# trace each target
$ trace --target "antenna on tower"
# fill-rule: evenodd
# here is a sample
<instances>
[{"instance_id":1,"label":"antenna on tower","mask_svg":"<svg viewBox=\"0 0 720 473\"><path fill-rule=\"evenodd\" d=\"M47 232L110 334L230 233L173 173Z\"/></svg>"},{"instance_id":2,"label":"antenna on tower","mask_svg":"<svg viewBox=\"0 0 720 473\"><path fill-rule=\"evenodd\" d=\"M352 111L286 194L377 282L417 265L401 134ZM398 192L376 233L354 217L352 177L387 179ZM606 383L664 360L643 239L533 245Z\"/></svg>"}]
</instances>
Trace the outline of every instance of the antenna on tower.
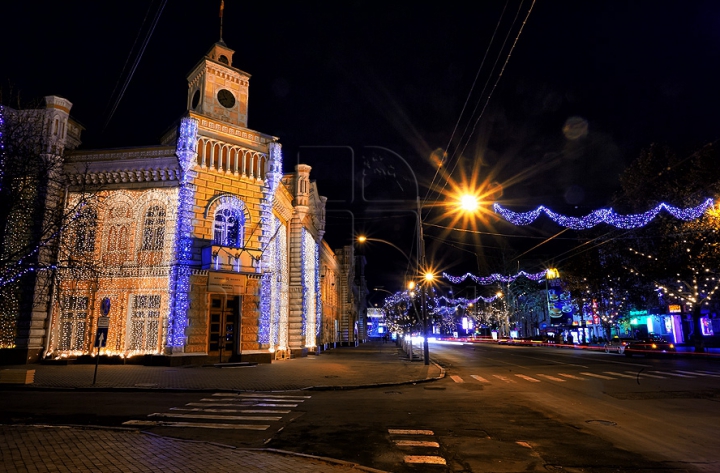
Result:
<instances>
[{"instance_id":1,"label":"antenna on tower","mask_svg":"<svg viewBox=\"0 0 720 473\"><path fill-rule=\"evenodd\" d=\"M220 5L219 13L220 23L220 43L223 43L222 33L223 27L223 22L224 4L224 0L221 0Z\"/></svg>"}]
</instances>

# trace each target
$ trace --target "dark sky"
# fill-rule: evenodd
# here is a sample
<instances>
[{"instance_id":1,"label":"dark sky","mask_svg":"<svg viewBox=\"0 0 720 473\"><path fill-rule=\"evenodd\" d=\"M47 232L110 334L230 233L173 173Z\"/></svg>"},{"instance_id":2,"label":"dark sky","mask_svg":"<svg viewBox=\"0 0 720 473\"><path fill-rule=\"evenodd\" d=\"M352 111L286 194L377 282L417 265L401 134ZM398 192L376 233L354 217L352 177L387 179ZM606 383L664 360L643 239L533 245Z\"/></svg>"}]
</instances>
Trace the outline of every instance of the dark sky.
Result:
<instances>
[{"instance_id":1,"label":"dark sky","mask_svg":"<svg viewBox=\"0 0 720 473\"><path fill-rule=\"evenodd\" d=\"M581 215L610 202L621 169L652 142L666 143L683 154L720 137L720 1L681 1L537 0L505 67L505 62L531 5L531 1L435 2L297 2L290 7L279 2L245 2L226 0L223 39L236 52L233 65L251 74L249 127L281 138L288 172L298 160L311 164L321 192L329 197L327 239L335 247L351 243L353 230L393 242L411 256L415 253L411 207L417 181L423 198L435 172L431 153L450 147L444 169L453 171L450 180L461 181L461 173L503 185L503 193L492 196L517 210L529 210L543 203L561 212ZM25 101L55 93L73 101L72 115L85 126L83 148L153 144L185 111L188 72L219 37L218 1L168 0L113 117L104 127L119 89L132 65L161 1L127 1L9 2L1 7L4 44L0 52L2 101L14 105L17 90ZM458 223L437 209L424 212L427 251L434 265L453 273L506 271L509 264L533 272L563 249L546 247L517 261L513 257L560 230L551 224L523 230L491 219ZM406 267L401 253L378 242L367 251L369 282L395 289ZM516 236L473 238L439 227L461 226Z\"/></svg>"}]
</instances>

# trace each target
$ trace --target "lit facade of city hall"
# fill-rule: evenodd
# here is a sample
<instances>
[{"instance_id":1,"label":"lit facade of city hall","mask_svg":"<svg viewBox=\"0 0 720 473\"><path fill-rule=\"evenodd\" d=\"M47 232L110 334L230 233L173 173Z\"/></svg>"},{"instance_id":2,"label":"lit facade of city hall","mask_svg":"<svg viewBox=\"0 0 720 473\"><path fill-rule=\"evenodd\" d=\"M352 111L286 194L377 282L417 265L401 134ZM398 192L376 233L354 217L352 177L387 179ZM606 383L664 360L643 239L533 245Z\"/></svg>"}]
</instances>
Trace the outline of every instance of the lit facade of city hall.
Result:
<instances>
[{"instance_id":1,"label":"lit facade of city hall","mask_svg":"<svg viewBox=\"0 0 720 473\"><path fill-rule=\"evenodd\" d=\"M278 138L247 129L247 117L250 75L232 66L233 52L221 40L197 63L188 77L187 114L154 146L92 150L68 150L79 145L80 128L68 117L72 103L60 97L46 97L48 122L62 125L48 128L58 146L65 148L63 169L68 185L61 199L68 208L80 208L83 224L66 225L59 238L59 247L71 248L74 259L84 261L86 270L57 266L55 282L46 288L37 283L32 310L19 309L13 342L0 348L23 352L29 362L41 357L60 358L93 354L102 300L110 301L109 324L100 354L121 356L160 355L181 364L203 359L267 361L312 353L335 344L353 344L363 339L364 280L356 278L353 246L333 251L324 240L326 198L320 195L315 182L310 180L311 167L299 163L291 174L283 174L282 148ZM17 330L25 322L29 330Z\"/></svg>"}]
</instances>

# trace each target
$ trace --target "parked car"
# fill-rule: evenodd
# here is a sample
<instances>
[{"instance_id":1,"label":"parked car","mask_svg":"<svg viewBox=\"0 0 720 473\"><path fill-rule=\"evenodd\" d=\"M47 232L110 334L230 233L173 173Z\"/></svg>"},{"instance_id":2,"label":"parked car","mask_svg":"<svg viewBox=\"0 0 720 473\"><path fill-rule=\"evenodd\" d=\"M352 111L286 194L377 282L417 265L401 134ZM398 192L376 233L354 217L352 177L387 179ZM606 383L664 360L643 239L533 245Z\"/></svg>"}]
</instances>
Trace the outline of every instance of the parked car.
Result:
<instances>
[{"instance_id":1,"label":"parked car","mask_svg":"<svg viewBox=\"0 0 720 473\"><path fill-rule=\"evenodd\" d=\"M674 344L656 336L652 336L647 339L633 342L626 346L624 352L625 356L631 357L632 355L659 356L664 355L669 356L675 353L676 349Z\"/></svg>"},{"instance_id":2,"label":"parked car","mask_svg":"<svg viewBox=\"0 0 720 473\"><path fill-rule=\"evenodd\" d=\"M638 340L631 338L621 338L616 336L604 344L604 351L607 353L614 353L623 354L627 345L633 342L637 342Z\"/></svg>"}]
</instances>

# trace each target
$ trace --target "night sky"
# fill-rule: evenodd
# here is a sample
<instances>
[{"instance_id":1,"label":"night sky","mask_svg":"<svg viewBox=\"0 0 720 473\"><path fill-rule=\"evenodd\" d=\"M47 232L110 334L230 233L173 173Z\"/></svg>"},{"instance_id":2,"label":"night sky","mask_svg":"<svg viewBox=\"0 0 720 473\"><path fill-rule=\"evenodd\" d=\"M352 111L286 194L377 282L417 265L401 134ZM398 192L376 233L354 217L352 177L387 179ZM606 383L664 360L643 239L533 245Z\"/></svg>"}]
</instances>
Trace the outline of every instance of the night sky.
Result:
<instances>
[{"instance_id":1,"label":"night sky","mask_svg":"<svg viewBox=\"0 0 720 473\"><path fill-rule=\"evenodd\" d=\"M299 160L311 165L321 193L329 198L326 238L334 248L351 243L354 232L390 241L415 258L413 204L418 193L431 208L449 175L451 183L474 178L479 183L499 183L503 189L488 196L522 212L543 204L563 213L582 215L611 201L621 169L651 143L666 143L682 155L720 137L720 1L690 1L482 1L471 6L457 2L298 2L288 7L281 3L225 1L223 40L236 52L233 65L251 74L249 128L279 137L284 147L286 172ZM83 148L158 144L160 136L186 111L187 74L219 38L218 1L167 1L114 114L109 114L145 40L162 1L7 2L1 7L4 44L0 52L2 103L17 107L17 92L22 104L52 93L73 101L72 116L85 127ZM547 223L531 228L515 228L489 215L481 220L459 221L438 207L423 212L428 259L435 267L453 274L507 272L509 266L535 272L577 241L560 241L515 258L561 228ZM365 250L369 284L394 290L401 284L407 265L399 251L377 242ZM439 155L447 148L448 156L429 194ZM462 233L441 227L462 227L511 237Z\"/></svg>"}]
</instances>

